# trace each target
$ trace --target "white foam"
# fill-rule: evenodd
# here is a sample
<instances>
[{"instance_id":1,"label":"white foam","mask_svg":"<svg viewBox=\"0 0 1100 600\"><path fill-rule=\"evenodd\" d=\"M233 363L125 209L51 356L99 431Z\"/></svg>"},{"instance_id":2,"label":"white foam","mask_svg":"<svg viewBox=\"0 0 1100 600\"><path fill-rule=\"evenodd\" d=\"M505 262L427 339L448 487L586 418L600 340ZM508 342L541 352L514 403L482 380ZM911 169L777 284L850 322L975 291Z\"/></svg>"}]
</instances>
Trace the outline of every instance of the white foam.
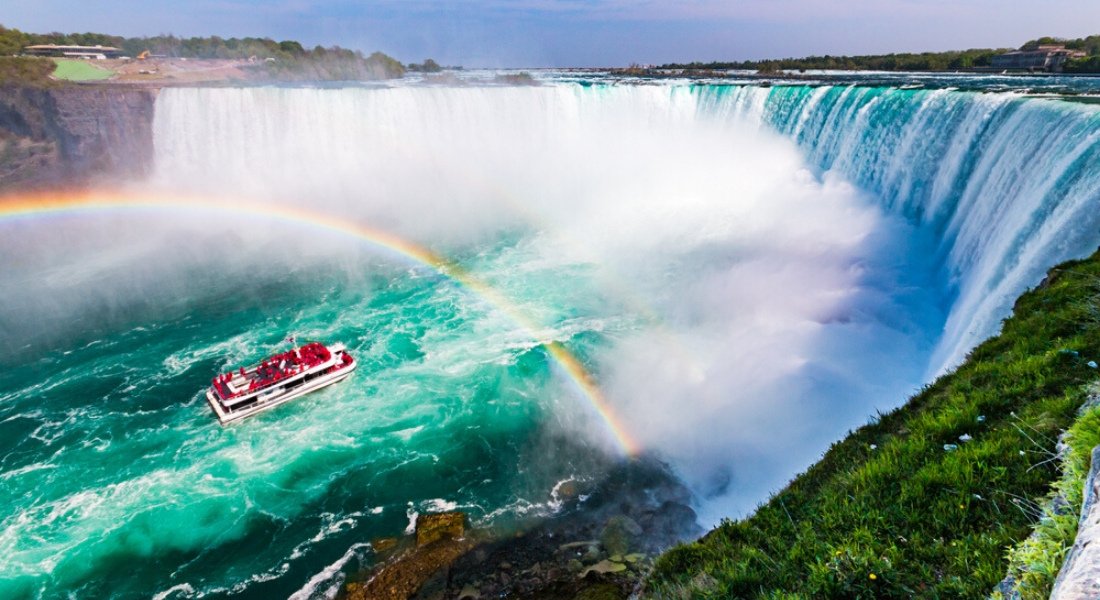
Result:
<instances>
[{"instance_id":1,"label":"white foam","mask_svg":"<svg viewBox=\"0 0 1100 600\"><path fill-rule=\"evenodd\" d=\"M413 427L391 432L391 434L405 442L409 442L413 436L423 430L425 426L422 425Z\"/></svg>"},{"instance_id":2,"label":"white foam","mask_svg":"<svg viewBox=\"0 0 1100 600\"><path fill-rule=\"evenodd\" d=\"M572 476L565 479L559 480L553 487L550 494L550 499L547 503L547 507L555 513L559 512L563 506L564 500L561 496L560 491L562 486L568 483L578 483L582 481Z\"/></svg>"},{"instance_id":3,"label":"white foam","mask_svg":"<svg viewBox=\"0 0 1100 600\"><path fill-rule=\"evenodd\" d=\"M0 472L0 480L4 480L9 479L33 472L47 470L57 469L58 465L51 463L34 463L29 465L8 471Z\"/></svg>"},{"instance_id":4,"label":"white foam","mask_svg":"<svg viewBox=\"0 0 1100 600\"><path fill-rule=\"evenodd\" d=\"M519 517L527 517L531 516L546 517L559 513L564 506L565 500L561 495L561 487L569 482L580 483L586 481L586 478L571 476L556 482L549 494L549 498L543 502L536 502L523 498L518 498L507 504L487 512L475 521L480 526L487 526L491 524L497 519L505 515L513 515ZM578 500L583 503L588 497L584 495L579 495Z\"/></svg>"},{"instance_id":5,"label":"white foam","mask_svg":"<svg viewBox=\"0 0 1100 600\"><path fill-rule=\"evenodd\" d=\"M408 518L408 523L404 531L405 535L411 535L415 533L417 521L419 514L414 508L413 502L409 502L407 507L406 514Z\"/></svg>"},{"instance_id":6,"label":"white foam","mask_svg":"<svg viewBox=\"0 0 1100 600\"><path fill-rule=\"evenodd\" d=\"M456 510L459 506L457 502L445 500L440 498L427 500L421 503L421 509L424 510L434 512L448 512Z\"/></svg>"},{"instance_id":7,"label":"white foam","mask_svg":"<svg viewBox=\"0 0 1100 600\"><path fill-rule=\"evenodd\" d=\"M243 592L255 583L263 583L268 581L272 581L286 574L289 570L290 564L285 562L278 565L275 569L254 574L250 576L247 580L236 583L231 587L229 591L234 594Z\"/></svg>"},{"instance_id":8,"label":"white foam","mask_svg":"<svg viewBox=\"0 0 1100 600\"><path fill-rule=\"evenodd\" d=\"M352 529L356 526L358 517L364 516L362 512L354 512L340 518L331 513L325 513L321 515L322 519L322 525L317 533L307 541L298 544L293 550L290 556L290 560L295 560L305 555L310 547L326 539L331 535Z\"/></svg>"},{"instance_id":9,"label":"white foam","mask_svg":"<svg viewBox=\"0 0 1100 600\"><path fill-rule=\"evenodd\" d=\"M365 551L371 548L370 543L358 543L351 546L339 559L316 574L300 589L291 595L287 600L307 600L330 599L336 596L345 577L342 570L347 563L354 559L361 561L365 555Z\"/></svg>"},{"instance_id":10,"label":"white foam","mask_svg":"<svg viewBox=\"0 0 1100 600\"><path fill-rule=\"evenodd\" d=\"M188 583L182 583L173 586L165 590L154 595L152 600L167 600L170 598L197 598L195 589Z\"/></svg>"}]
</instances>

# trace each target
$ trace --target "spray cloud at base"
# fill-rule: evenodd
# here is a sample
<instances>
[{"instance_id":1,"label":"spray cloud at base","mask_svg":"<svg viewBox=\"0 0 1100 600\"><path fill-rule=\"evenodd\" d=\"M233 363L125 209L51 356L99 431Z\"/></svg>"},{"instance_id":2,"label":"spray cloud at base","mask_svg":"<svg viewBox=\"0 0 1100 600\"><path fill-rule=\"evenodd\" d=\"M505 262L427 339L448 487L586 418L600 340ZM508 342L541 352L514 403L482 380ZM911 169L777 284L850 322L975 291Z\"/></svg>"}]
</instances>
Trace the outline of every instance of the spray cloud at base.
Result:
<instances>
[{"instance_id":1,"label":"spray cloud at base","mask_svg":"<svg viewBox=\"0 0 1100 600\"><path fill-rule=\"evenodd\" d=\"M563 279L566 312L605 321L591 357L600 381L628 426L648 448L665 456L720 515L744 511L809 461L837 434L879 408L889 406L918 385L938 316L926 294L916 290L931 278L928 265L911 265L910 251L922 238L838 177L817 178L794 145L744 115L721 119L702 114L695 94L666 88L552 89L232 90L173 90L160 100L157 127L157 184L174 187L200 185L310 204L328 212L380 223L431 247L460 254L506 242L499 257L515 267L479 273L503 293L549 321L564 317L524 284L525 270L582 274L579 281Z\"/></svg>"}]
</instances>

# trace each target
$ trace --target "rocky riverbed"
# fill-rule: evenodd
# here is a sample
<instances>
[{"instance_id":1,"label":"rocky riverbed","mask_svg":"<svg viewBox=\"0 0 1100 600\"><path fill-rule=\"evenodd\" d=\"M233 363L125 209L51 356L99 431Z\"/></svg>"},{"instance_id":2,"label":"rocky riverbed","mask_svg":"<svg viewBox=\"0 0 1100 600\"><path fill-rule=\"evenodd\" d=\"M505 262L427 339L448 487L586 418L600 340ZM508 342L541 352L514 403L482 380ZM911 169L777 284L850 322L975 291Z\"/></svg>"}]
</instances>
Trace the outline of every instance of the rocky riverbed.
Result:
<instances>
[{"instance_id":1,"label":"rocky riverbed","mask_svg":"<svg viewBox=\"0 0 1100 600\"><path fill-rule=\"evenodd\" d=\"M700 534L689 492L660 460L643 456L613 467L603 480L590 484L572 483L562 486L563 507L555 516L508 531L468 530L462 513L420 516L415 539L374 541L379 560L374 569L356 577L344 587L344 597L354 600L369 598L391 600L410 598L426 600L504 598L526 598L552 600L627 598L636 587L657 553L677 542Z\"/></svg>"}]
</instances>

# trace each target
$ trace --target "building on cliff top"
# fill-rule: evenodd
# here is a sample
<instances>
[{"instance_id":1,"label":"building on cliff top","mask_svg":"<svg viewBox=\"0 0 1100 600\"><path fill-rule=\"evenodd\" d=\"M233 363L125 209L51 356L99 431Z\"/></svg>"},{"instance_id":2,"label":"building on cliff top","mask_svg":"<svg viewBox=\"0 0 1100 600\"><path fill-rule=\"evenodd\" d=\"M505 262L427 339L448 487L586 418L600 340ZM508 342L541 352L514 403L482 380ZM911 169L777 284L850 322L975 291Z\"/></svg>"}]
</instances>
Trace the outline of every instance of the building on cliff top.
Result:
<instances>
[{"instance_id":1,"label":"building on cliff top","mask_svg":"<svg viewBox=\"0 0 1100 600\"><path fill-rule=\"evenodd\" d=\"M1060 72L1065 62L1070 59L1086 57L1086 53L1067 49L1062 45L1039 45L1035 50L1019 50L992 57L992 68L996 70L1024 70L1033 71Z\"/></svg>"},{"instance_id":2,"label":"building on cliff top","mask_svg":"<svg viewBox=\"0 0 1100 600\"><path fill-rule=\"evenodd\" d=\"M64 45L45 44L28 46L24 47L23 54L29 56L64 57L70 58L95 59L117 58L123 53L119 48L98 45L94 46Z\"/></svg>"}]
</instances>

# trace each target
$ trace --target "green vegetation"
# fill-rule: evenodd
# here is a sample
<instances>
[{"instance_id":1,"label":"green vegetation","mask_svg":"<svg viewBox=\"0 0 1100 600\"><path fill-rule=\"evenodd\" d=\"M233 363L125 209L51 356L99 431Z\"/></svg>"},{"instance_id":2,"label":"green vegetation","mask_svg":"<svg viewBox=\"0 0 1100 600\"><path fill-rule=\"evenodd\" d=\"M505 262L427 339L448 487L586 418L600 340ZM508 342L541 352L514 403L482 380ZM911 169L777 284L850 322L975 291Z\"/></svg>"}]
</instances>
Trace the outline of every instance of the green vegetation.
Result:
<instances>
[{"instance_id":1,"label":"green vegetation","mask_svg":"<svg viewBox=\"0 0 1100 600\"><path fill-rule=\"evenodd\" d=\"M890 54L885 55L841 56L813 56L801 58L769 59L765 60L676 64L661 65L660 69L715 70L726 70L730 69L753 70L765 74L777 73L781 71L829 70L925 71L957 71L991 66L993 56L1010 51L1009 49L971 49L958 51ZM1045 37L1027 42L1019 49L1032 51L1040 45L1057 44L1065 45L1067 49L1084 51L1088 54L1088 58L1071 60L1065 66L1065 72L1100 72L1100 35L1076 39L1065 39Z\"/></svg>"},{"instance_id":2,"label":"green vegetation","mask_svg":"<svg viewBox=\"0 0 1100 600\"><path fill-rule=\"evenodd\" d=\"M1083 38L1071 39L1048 37L1043 37L1029 41L1019 48L1022 50L1035 50L1041 45L1064 45L1067 49L1083 51L1092 56L1096 56L1100 55L1100 35L1094 35Z\"/></svg>"},{"instance_id":3,"label":"green vegetation","mask_svg":"<svg viewBox=\"0 0 1100 600\"><path fill-rule=\"evenodd\" d=\"M146 51L155 56L201 59L255 59L257 73L276 78L300 80L340 80L392 78L402 76L406 70L400 62L380 52L365 56L361 52L345 49L338 46L305 48L298 41L288 40L279 42L268 38L222 38L217 36L184 38L169 35L129 38L98 33L63 33L34 34L0 26L0 56L18 55L24 46L41 44L80 45L100 45L118 47L128 56L135 57Z\"/></svg>"},{"instance_id":4,"label":"green vegetation","mask_svg":"<svg viewBox=\"0 0 1100 600\"><path fill-rule=\"evenodd\" d=\"M539 82L529 73L525 71L514 73L497 74L493 81L500 84L523 86L532 86L539 85Z\"/></svg>"},{"instance_id":5,"label":"green vegetation","mask_svg":"<svg viewBox=\"0 0 1100 600\"><path fill-rule=\"evenodd\" d=\"M769 73L785 70L860 70L895 71L952 71L991 66L992 56L1008 51L1004 49L973 49L963 51L890 54L886 55L851 56L817 56L753 61L676 64L662 65L662 69L719 70L731 69L752 70Z\"/></svg>"},{"instance_id":6,"label":"green vegetation","mask_svg":"<svg viewBox=\"0 0 1100 600\"><path fill-rule=\"evenodd\" d=\"M17 29L9 29L0 25L0 56L14 56L20 54L23 47L28 45L47 44L76 45L99 45L120 47L125 38L96 33L70 34L53 33L47 34L35 34L22 32Z\"/></svg>"},{"instance_id":7,"label":"green vegetation","mask_svg":"<svg viewBox=\"0 0 1100 600\"><path fill-rule=\"evenodd\" d=\"M677 547L659 558L647 584L650 596L673 598L986 598L1011 567L1030 597L1044 597L1074 532L1081 474L1086 470L1088 449L1100 439L1100 417L1095 412L1076 418L1098 371L1087 363L1100 355L1100 252L1087 260L1070 262L1054 269L1043 284L1022 296L1000 335L980 345L956 371L937 380L898 409L861 428L831 447L822 459L742 522L725 522L697 542ZM1052 490L1070 501L1069 516L1044 520L1040 500ZM1060 472L1056 452L1058 435L1071 427L1069 453ZM1035 526L1039 532L1034 543L1024 542Z\"/></svg>"},{"instance_id":8,"label":"green vegetation","mask_svg":"<svg viewBox=\"0 0 1100 600\"><path fill-rule=\"evenodd\" d=\"M410 63L406 68L411 72L437 73L442 71L444 68L431 58L427 58L423 63Z\"/></svg>"},{"instance_id":9,"label":"green vegetation","mask_svg":"<svg viewBox=\"0 0 1100 600\"><path fill-rule=\"evenodd\" d=\"M16 82L21 84L46 85L51 83L49 77L56 66L50 59L27 58L0 56L0 84Z\"/></svg>"},{"instance_id":10,"label":"green vegetation","mask_svg":"<svg viewBox=\"0 0 1100 600\"><path fill-rule=\"evenodd\" d=\"M1063 71L1067 73L1100 73L1100 55L1088 56L1090 57L1069 60L1063 67Z\"/></svg>"},{"instance_id":11,"label":"green vegetation","mask_svg":"<svg viewBox=\"0 0 1100 600\"><path fill-rule=\"evenodd\" d=\"M380 52L375 52L365 58L360 52L335 47L326 49L318 46L312 50L290 57L266 59L256 66L269 78L284 81L288 80L311 81L323 80L336 81L345 81L369 79L388 79L400 77L405 73L405 67L398 61Z\"/></svg>"},{"instance_id":12,"label":"green vegetation","mask_svg":"<svg viewBox=\"0 0 1100 600\"><path fill-rule=\"evenodd\" d=\"M1009 552L1009 572L1014 583L1012 588L1024 600L1044 600L1049 597L1053 583L1076 534L1080 507L1083 500L1083 487L1089 471L1092 449L1100 443L1100 409L1093 407L1085 412L1065 435L1062 462L1062 475L1055 484L1044 505L1032 534ZM1094 387L1091 392L1096 395L1100 391ZM999 591L994 597L1003 598Z\"/></svg>"},{"instance_id":13,"label":"green vegetation","mask_svg":"<svg viewBox=\"0 0 1100 600\"><path fill-rule=\"evenodd\" d=\"M77 81L86 81L107 79L113 76L115 72L97 67L89 61L85 60L56 59L56 69L53 73L53 76L62 80Z\"/></svg>"}]
</instances>

